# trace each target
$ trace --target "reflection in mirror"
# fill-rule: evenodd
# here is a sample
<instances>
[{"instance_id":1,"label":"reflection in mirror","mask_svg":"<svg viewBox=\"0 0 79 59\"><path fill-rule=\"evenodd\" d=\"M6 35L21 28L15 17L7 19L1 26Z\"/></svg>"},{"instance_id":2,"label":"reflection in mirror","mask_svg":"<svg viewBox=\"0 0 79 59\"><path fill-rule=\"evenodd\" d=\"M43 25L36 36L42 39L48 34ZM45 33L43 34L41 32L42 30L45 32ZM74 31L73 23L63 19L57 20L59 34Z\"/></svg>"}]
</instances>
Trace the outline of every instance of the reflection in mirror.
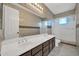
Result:
<instances>
[{"instance_id":1,"label":"reflection in mirror","mask_svg":"<svg viewBox=\"0 0 79 59\"><path fill-rule=\"evenodd\" d=\"M45 19L44 18L41 22L40 34L44 34L47 33L47 20Z\"/></svg>"},{"instance_id":2,"label":"reflection in mirror","mask_svg":"<svg viewBox=\"0 0 79 59\"><path fill-rule=\"evenodd\" d=\"M52 29L53 21L49 19L47 23L47 32L48 34L52 34Z\"/></svg>"},{"instance_id":3,"label":"reflection in mirror","mask_svg":"<svg viewBox=\"0 0 79 59\"><path fill-rule=\"evenodd\" d=\"M40 33L43 34L47 33L48 34L52 34L52 20L48 19L44 20L41 22L41 26L42 25L40 29Z\"/></svg>"},{"instance_id":4,"label":"reflection in mirror","mask_svg":"<svg viewBox=\"0 0 79 59\"><path fill-rule=\"evenodd\" d=\"M23 10L22 9L20 13L19 26L20 24L19 31L19 36L22 37L27 36L36 35L40 34L40 25L41 27L40 23L41 21L40 17L38 17L35 15L27 11Z\"/></svg>"}]
</instances>

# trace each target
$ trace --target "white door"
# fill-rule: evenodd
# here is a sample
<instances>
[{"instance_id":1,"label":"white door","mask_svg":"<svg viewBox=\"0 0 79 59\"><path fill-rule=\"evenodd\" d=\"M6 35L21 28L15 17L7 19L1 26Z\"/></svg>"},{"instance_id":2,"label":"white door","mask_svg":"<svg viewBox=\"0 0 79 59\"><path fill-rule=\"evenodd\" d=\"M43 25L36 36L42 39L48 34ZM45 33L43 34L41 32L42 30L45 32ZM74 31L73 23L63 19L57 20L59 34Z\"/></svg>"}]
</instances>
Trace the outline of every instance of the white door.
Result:
<instances>
[{"instance_id":1,"label":"white door","mask_svg":"<svg viewBox=\"0 0 79 59\"><path fill-rule=\"evenodd\" d=\"M19 32L18 34L19 30L19 11L10 7L4 5L3 8L3 13L4 25L4 35L5 39L10 39L15 38L19 36Z\"/></svg>"}]
</instances>

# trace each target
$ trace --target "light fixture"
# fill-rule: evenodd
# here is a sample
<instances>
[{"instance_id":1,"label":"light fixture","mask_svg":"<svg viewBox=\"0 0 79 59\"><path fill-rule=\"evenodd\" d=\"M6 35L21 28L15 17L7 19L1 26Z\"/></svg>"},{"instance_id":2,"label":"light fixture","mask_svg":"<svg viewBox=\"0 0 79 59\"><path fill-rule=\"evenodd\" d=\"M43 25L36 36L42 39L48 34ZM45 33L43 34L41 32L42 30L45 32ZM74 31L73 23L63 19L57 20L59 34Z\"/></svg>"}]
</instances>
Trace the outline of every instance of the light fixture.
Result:
<instances>
[{"instance_id":1,"label":"light fixture","mask_svg":"<svg viewBox=\"0 0 79 59\"><path fill-rule=\"evenodd\" d=\"M29 5L40 12L43 13L43 7L42 7L37 3L28 3L28 5Z\"/></svg>"}]
</instances>

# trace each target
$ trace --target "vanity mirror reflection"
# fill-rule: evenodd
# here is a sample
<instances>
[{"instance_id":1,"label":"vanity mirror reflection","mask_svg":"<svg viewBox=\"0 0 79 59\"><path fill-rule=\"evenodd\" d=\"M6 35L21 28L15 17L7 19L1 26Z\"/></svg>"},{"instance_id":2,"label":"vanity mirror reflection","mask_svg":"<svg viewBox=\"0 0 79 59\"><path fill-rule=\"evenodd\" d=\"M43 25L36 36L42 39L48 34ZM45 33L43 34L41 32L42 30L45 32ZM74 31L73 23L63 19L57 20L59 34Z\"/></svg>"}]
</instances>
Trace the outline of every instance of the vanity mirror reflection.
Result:
<instances>
[{"instance_id":1,"label":"vanity mirror reflection","mask_svg":"<svg viewBox=\"0 0 79 59\"><path fill-rule=\"evenodd\" d=\"M52 20L48 19L43 19L41 22L40 33L42 34L47 33L48 34L52 34L52 22L53 24Z\"/></svg>"}]
</instances>

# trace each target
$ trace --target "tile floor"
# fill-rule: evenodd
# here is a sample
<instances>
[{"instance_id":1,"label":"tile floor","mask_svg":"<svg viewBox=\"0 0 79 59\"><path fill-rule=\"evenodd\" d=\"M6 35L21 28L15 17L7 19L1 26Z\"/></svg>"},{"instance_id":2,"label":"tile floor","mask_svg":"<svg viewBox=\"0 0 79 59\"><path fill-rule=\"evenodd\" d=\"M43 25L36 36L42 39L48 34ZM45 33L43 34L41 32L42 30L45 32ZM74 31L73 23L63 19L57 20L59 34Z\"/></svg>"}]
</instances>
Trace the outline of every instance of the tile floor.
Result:
<instances>
[{"instance_id":1,"label":"tile floor","mask_svg":"<svg viewBox=\"0 0 79 59\"><path fill-rule=\"evenodd\" d=\"M58 46L60 47L56 47L50 52L48 56L78 56L77 50L75 46L68 45L66 44L62 44L62 43Z\"/></svg>"}]
</instances>

